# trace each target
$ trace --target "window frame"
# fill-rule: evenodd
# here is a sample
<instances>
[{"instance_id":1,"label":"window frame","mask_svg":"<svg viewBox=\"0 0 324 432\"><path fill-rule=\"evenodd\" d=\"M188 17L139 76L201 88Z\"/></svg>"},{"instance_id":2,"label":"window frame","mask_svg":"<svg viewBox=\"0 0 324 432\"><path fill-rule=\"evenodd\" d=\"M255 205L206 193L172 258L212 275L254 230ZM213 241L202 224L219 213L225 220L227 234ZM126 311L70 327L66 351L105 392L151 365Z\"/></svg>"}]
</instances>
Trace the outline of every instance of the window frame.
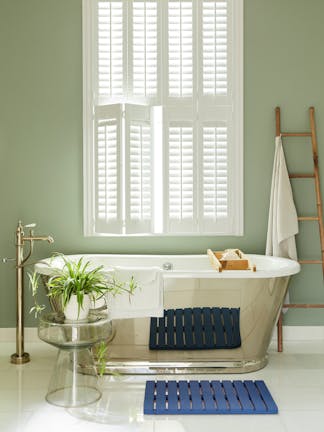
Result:
<instances>
[{"instance_id":1,"label":"window frame","mask_svg":"<svg viewBox=\"0 0 324 432\"><path fill-rule=\"evenodd\" d=\"M228 177L234 191L235 199L230 195L232 210L235 214L235 225L229 233L205 232L192 232L134 233L123 234L119 233L96 233L94 219L96 202L95 185L95 170L94 166L95 160L94 115L96 87L96 66L97 60L96 56L95 41L97 30L96 15L95 11L98 0L82 0L82 35L83 57L83 221L84 235L88 237L132 237L136 236L145 237L167 237L184 236L191 237L211 235L216 236L242 236L244 225L243 217L244 213L243 178L243 49L243 0L227 0L231 5L235 4L232 15L232 51L231 61L235 60L235 72L231 72L232 100L231 107L234 127L232 139L235 144L235 157L232 161L232 169L236 174L229 172ZM197 212L201 213L201 208L197 208ZM234 64L230 64L231 70Z\"/></svg>"}]
</instances>

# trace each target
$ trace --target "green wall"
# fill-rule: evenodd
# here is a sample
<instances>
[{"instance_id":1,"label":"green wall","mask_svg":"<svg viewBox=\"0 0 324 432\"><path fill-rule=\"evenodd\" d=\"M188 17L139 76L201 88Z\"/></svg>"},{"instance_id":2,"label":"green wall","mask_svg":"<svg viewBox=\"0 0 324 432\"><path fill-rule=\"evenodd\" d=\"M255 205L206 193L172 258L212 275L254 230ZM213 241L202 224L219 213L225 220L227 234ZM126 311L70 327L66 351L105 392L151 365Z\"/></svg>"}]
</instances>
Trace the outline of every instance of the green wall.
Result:
<instances>
[{"instance_id":1,"label":"green wall","mask_svg":"<svg viewBox=\"0 0 324 432\"><path fill-rule=\"evenodd\" d=\"M38 222L37 233L52 234L55 239L55 245L36 244L34 258L46 257L55 251L67 253L87 252L110 253L204 253L207 248L239 247L247 252L264 253L265 246L270 187L274 148L274 107L281 105L283 126L290 130L308 129L307 107L314 105L316 110L321 175L324 182L324 59L322 42L324 38L324 0L245 0L244 80L245 84L244 122L245 134L245 170L244 199L245 225L243 237L131 238L84 238L82 223L82 86L81 0L0 0L0 192L1 200L0 223L0 257L15 255L14 233L19 218L25 223ZM291 300L298 302L324 302L324 288L320 266L308 266L291 282ZM15 274L13 264L0 264L0 327L13 327L15 323ZM305 258L318 256L319 247L317 225L309 224L298 237L299 254ZM292 325L324 325L324 311L293 310L286 313L285 322ZM310 153L306 151L306 144L287 143L291 169L306 169L311 166ZM296 197L298 209L310 215L315 209L313 202L313 189L309 183L302 187L300 182ZM36 325L32 316L26 313L26 326ZM30 306L30 295L26 288L26 311Z\"/></svg>"}]
</instances>

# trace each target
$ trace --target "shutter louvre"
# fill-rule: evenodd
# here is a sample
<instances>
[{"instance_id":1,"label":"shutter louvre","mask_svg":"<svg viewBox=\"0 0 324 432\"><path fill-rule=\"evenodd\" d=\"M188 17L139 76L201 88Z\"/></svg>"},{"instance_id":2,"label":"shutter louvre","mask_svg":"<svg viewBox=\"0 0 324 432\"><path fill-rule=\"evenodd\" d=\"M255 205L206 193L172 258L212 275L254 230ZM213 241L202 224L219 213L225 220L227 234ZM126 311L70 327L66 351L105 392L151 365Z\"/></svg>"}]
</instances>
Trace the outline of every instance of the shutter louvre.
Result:
<instances>
[{"instance_id":1,"label":"shutter louvre","mask_svg":"<svg viewBox=\"0 0 324 432\"><path fill-rule=\"evenodd\" d=\"M225 110L221 107L211 109L207 106L202 111L201 119L198 123L198 133L200 144L198 152L198 158L200 170L199 175L199 198L198 202L199 214L199 231L206 234L216 232L223 235L230 234L233 230L233 221L236 215L233 205L236 199L234 192L232 177L235 177L235 166L233 163L233 155L235 151L231 142L232 127L233 121L232 114L230 109ZM216 118L220 120L213 120Z\"/></svg>"},{"instance_id":2,"label":"shutter louvre","mask_svg":"<svg viewBox=\"0 0 324 432\"><path fill-rule=\"evenodd\" d=\"M204 104L223 106L232 106L233 102L231 98L232 94L232 51L233 27L231 1L227 0L201 0L198 4L198 28L197 32L198 54L198 90L199 100Z\"/></svg>"},{"instance_id":3,"label":"shutter louvre","mask_svg":"<svg viewBox=\"0 0 324 432\"><path fill-rule=\"evenodd\" d=\"M196 145L196 130L194 122L192 120L192 109L184 110L180 113L174 110L169 107L166 111L164 122L164 134L165 140L164 144L166 165L165 170L165 178L167 179L166 196L166 209L165 216L167 231L171 233L192 233L197 231L196 216L196 179L197 167L195 163Z\"/></svg>"},{"instance_id":4,"label":"shutter louvre","mask_svg":"<svg viewBox=\"0 0 324 432\"><path fill-rule=\"evenodd\" d=\"M125 113L126 121L126 171L125 175L126 183L125 187L126 201L126 233L148 233L152 231L152 178L153 174L152 169L153 160L152 143L152 131L150 117L150 107L135 105L126 105Z\"/></svg>"},{"instance_id":5,"label":"shutter louvre","mask_svg":"<svg viewBox=\"0 0 324 432\"><path fill-rule=\"evenodd\" d=\"M95 116L96 154L95 160L96 170L95 192L96 196L95 231L99 233L113 233L117 234L122 233L122 208L121 185L120 160L121 129L122 109L122 105L116 104L114 105L97 107Z\"/></svg>"},{"instance_id":6,"label":"shutter louvre","mask_svg":"<svg viewBox=\"0 0 324 432\"><path fill-rule=\"evenodd\" d=\"M168 0L168 27L167 31L168 45L168 97L192 97L193 93L193 64L194 60L193 35L193 6L192 1L184 0Z\"/></svg>"},{"instance_id":7,"label":"shutter louvre","mask_svg":"<svg viewBox=\"0 0 324 432\"><path fill-rule=\"evenodd\" d=\"M203 89L203 94L212 96L223 95L227 95L228 89L228 72L227 68L228 58L228 40L227 35L228 31L227 6L227 1L203 0L202 5L202 61L203 77L202 81Z\"/></svg>"},{"instance_id":8,"label":"shutter louvre","mask_svg":"<svg viewBox=\"0 0 324 432\"><path fill-rule=\"evenodd\" d=\"M98 1L98 26L97 47L98 95L99 98L120 97L124 96L126 87L125 86L126 81L125 72L126 61L125 60L125 9L123 0L111 0L107 1Z\"/></svg>"},{"instance_id":9,"label":"shutter louvre","mask_svg":"<svg viewBox=\"0 0 324 432\"><path fill-rule=\"evenodd\" d=\"M160 55L159 50L158 27L160 18L157 0L134 0L131 4L130 22L131 34L132 36L129 42L130 62L130 77L132 84L130 91L133 98L144 98L144 100L149 100L158 96L159 89L158 74L158 67Z\"/></svg>"},{"instance_id":10,"label":"shutter louvre","mask_svg":"<svg viewBox=\"0 0 324 432\"><path fill-rule=\"evenodd\" d=\"M203 138L203 215L204 219L209 219L214 222L221 218L226 218L228 215L228 166L227 133L227 126L213 126L203 126L202 134Z\"/></svg>"}]
</instances>

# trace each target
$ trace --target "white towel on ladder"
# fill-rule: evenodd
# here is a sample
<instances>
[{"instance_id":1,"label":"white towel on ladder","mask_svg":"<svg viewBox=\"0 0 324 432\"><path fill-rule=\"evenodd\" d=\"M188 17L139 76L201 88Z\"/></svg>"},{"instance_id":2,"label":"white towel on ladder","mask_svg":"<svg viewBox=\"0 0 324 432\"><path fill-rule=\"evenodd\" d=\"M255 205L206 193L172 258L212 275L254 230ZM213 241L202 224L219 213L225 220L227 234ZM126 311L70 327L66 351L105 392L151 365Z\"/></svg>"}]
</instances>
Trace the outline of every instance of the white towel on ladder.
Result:
<instances>
[{"instance_id":1,"label":"white towel on ladder","mask_svg":"<svg viewBox=\"0 0 324 432\"><path fill-rule=\"evenodd\" d=\"M275 152L273 168L270 202L266 248L266 255L284 257L297 260L297 251L296 247L295 236L298 232L298 220L291 187L282 144L281 136L277 136L275 142ZM288 293L285 302L289 302Z\"/></svg>"}]
</instances>

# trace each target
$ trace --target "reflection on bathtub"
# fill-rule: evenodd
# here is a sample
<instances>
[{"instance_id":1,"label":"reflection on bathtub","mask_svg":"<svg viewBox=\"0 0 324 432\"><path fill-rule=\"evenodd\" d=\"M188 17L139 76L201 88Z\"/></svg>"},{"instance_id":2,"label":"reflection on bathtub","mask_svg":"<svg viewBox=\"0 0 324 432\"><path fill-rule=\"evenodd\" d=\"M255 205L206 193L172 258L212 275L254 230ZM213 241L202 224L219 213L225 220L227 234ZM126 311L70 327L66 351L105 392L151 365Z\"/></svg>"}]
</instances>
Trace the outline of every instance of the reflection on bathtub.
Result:
<instances>
[{"instance_id":1,"label":"reflection on bathtub","mask_svg":"<svg viewBox=\"0 0 324 432\"><path fill-rule=\"evenodd\" d=\"M233 308L205 307L201 308L169 309L165 310L163 318L151 318L149 349L154 350L191 350L214 349L229 349L241 346L240 330L239 325L239 308Z\"/></svg>"}]
</instances>

